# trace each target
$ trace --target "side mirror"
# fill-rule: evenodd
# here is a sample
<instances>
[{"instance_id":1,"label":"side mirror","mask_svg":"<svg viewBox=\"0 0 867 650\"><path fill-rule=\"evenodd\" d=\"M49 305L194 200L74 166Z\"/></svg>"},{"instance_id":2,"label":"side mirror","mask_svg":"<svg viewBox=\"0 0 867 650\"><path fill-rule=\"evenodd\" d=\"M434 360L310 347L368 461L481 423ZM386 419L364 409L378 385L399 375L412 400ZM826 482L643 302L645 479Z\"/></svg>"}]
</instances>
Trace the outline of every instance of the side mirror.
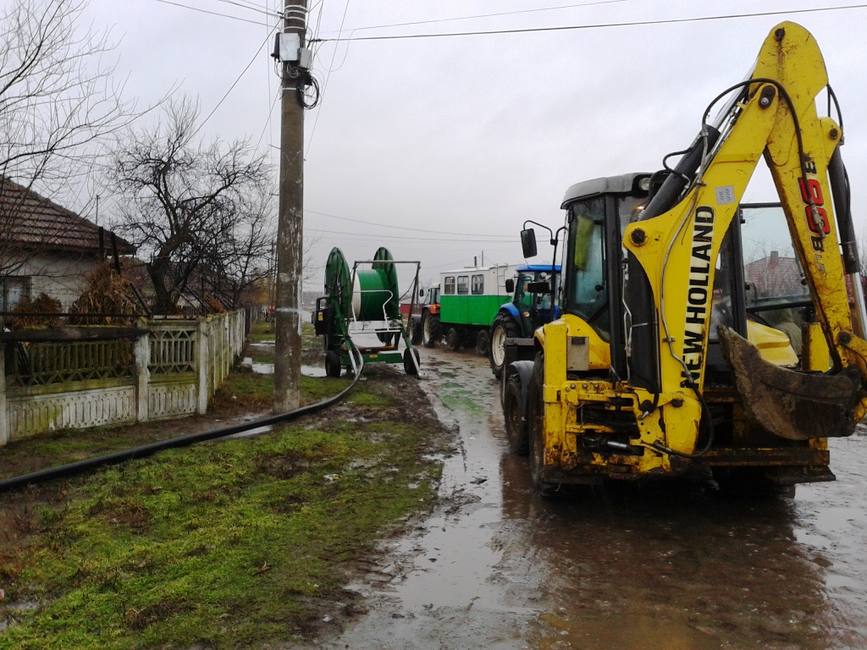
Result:
<instances>
[{"instance_id":1,"label":"side mirror","mask_svg":"<svg viewBox=\"0 0 867 650\"><path fill-rule=\"evenodd\" d=\"M423 289L419 289L419 298L423 298L425 294L425 290Z\"/></svg>"},{"instance_id":2,"label":"side mirror","mask_svg":"<svg viewBox=\"0 0 867 650\"><path fill-rule=\"evenodd\" d=\"M552 293L552 288L550 282L546 280L541 280L528 283L527 288L528 292L536 294L548 294Z\"/></svg>"},{"instance_id":3,"label":"side mirror","mask_svg":"<svg viewBox=\"0 0 867 650\"><path fill-rule=\"evenodd\" d=\"M537 248L535 231L532 227L528 229L523 229L520 234L521 238L522 251L524 258L531 258L537 256Z\"/></svg>"},{"instance_id":4,"label":"side mirror","mask_svg":"<svg viewBox=\"0 0 867 650\"><path fill-rule=\"evenodd\" d=\"M505 286L506 292L511 295L514 291L515 287L515 280L512 278L510 278L505 280Z\"/></svg>"}]
</instances>

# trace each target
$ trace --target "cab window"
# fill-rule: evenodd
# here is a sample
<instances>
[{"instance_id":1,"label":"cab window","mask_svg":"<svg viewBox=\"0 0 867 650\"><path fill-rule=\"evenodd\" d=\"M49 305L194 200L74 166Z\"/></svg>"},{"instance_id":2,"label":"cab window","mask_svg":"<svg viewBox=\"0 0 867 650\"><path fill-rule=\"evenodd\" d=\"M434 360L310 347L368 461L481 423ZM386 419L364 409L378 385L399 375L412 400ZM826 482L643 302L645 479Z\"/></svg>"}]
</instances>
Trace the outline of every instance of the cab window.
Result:
<instances>
[{"instance_id":1,"label":"cab window","mask_svg":"<svg viewBox=\"0 0 867 650\"><path fill-rule=\"evenodd\" d=\"M567 251L569 258L570 275L566 303L567 309L593 325L603 336L607 336L609 325L605 279L604 223L605 207L604 199L600 197L574 203L569 207L570 213L569 245Z\"/></svg>"}]
</instances>

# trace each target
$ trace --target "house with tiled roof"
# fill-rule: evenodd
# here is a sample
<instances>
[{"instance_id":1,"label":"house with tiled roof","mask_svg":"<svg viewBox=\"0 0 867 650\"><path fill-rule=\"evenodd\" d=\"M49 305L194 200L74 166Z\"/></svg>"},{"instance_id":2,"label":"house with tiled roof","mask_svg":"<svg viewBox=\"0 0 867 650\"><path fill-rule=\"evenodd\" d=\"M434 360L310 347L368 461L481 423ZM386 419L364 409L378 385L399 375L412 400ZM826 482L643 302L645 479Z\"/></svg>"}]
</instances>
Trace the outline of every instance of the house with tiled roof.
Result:
<instances>
[{"instance_id":1,"label":"house with tiled roof","mask_svg":"<svg viewBox=\"0 0 867 650\"><path fill-rule=\"evenodd\" d=\"M129 242L83 217L26 187L0 176L0 311L11 311L22 301L34 298L43 293L59 301L65 312L80 295L86 286L87 277L108 258L133 254L136 250Z\"/></svg>"}]
</instances>

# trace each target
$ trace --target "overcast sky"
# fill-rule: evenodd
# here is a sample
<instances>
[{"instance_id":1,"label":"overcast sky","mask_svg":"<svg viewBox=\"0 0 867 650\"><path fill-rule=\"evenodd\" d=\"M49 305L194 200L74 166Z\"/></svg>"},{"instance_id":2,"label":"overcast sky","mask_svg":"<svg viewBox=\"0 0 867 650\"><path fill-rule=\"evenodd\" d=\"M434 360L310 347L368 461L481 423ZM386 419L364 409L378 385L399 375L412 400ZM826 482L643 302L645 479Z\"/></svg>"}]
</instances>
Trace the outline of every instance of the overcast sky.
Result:
<instances>
[{"instance_id":1,"label":"overcast sky","mask_svg":"<svg viewBox=\"0 0 867 650\"><path fill-rule=\"evenodd\" d=\"M425 280L443 269L468 264L484 250L485 262L520 262L517 232L529 217L555 226L563 222L559 206L564 190L577 180L638 170L656 170L664 153L687 146L697 132L702 111L714 94L745 77L767 32L785 16L694 23L479 37L324 44L316 50L314 73L325 88L321 106L306 113L307 153L305 176L306 233L316 241L312 261L321 266L331 246L340 246L349 260L369 258L380 244L388 246L396 258L422 260ZM128 75L127 93L143 105L159 100L171 86L198 99L207 115L262 44L270 27L209 15L151 0L92 0L89 12L96 27L113 27L118 39L119 74ZM867 9L791 16L816 35L844 113L847 141L844 151L853 185L853 203L859 232L867 228L867 122L864 44L867 40ZM359 35L477 30L667 18L846 4L841 0L684 1L625 0L582 7L355 32ZM346 10L344 35L359 27L572 4L567 0L347 0L321 0L311 18L315 22L321 9L320 36L335 35ZM278 84L269 55L271 41L201 132L203 138L251 138L278 161L279 109L271 112ZM176 0L182 3L273 25L275 19L221 0ZM747 199L772 199L772 188L764 174L754 180ZM385 228L322 216L318 212L407 228ZM273 9L279 0L242 1Z\"/></svg>"}]
</instances>

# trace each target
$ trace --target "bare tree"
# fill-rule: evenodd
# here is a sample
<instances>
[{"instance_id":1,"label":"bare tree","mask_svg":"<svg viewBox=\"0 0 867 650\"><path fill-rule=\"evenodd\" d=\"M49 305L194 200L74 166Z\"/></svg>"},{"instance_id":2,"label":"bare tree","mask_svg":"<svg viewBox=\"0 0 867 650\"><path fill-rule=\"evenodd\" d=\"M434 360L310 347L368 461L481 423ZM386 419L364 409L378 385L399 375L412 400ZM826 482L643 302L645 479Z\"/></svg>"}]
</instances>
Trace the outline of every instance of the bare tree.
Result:
<instances>
[{"instance_id":1,"label":"bare tree","mask_svg":"<svg viewBox=\"0 0 867 650\"><path fill-rule=\"evenodd\" d=\"M206 146L192 143L198 116L197 106L187 98L168 105L164 124L151 130L131 134L127 142L121 144L115 156L113 179L120 193L118 230L139 248L139 255L148 259L148 272L154 287L157 311L168 314L176 311L181 297L188 289L193 278L210 272L215 274L213 281L232 281L237 287L257 276L260 266L267 267L268 201L271 173L264 156L257 155L245 141L224 144L218 140Z\"/></svg>"},{"instance_id":2,"label":"bare tree","mask_svg":"<svg viewBox=\"0 0 867 650\"><path fill-rule=\"evenodd\" d=\"M70 178L80 178L98 162L102 139L136 119L132 107L121 100L123 85L114 85L114 63L108 56L114 46L109 33L80 28L88 0L8 0L0 11L0 276L17 272L31 254L27 244L64 236L62 223L54 226L57 232L43 232L22 237L19 215L33 188L49 197L62 186L69 187Z\"/></svg>"},{"instance_id":3,"label":"bare tree","mask_svg":"<svg viewBox=\"0 0 867 650\"><path fill-rule=\"evenodd\" d=\"M220 215L231 222L219 229L229 234L214 245L204 263L207 270L204 276L209 282L210 290L221 297L226 305L233 308L241 305L246 291L253 286L264 282L270 275L269 257L274 239L273 199L263 186L256 195L243 196L236 207L236 213Z\"/></svg>"}]
</instances>

